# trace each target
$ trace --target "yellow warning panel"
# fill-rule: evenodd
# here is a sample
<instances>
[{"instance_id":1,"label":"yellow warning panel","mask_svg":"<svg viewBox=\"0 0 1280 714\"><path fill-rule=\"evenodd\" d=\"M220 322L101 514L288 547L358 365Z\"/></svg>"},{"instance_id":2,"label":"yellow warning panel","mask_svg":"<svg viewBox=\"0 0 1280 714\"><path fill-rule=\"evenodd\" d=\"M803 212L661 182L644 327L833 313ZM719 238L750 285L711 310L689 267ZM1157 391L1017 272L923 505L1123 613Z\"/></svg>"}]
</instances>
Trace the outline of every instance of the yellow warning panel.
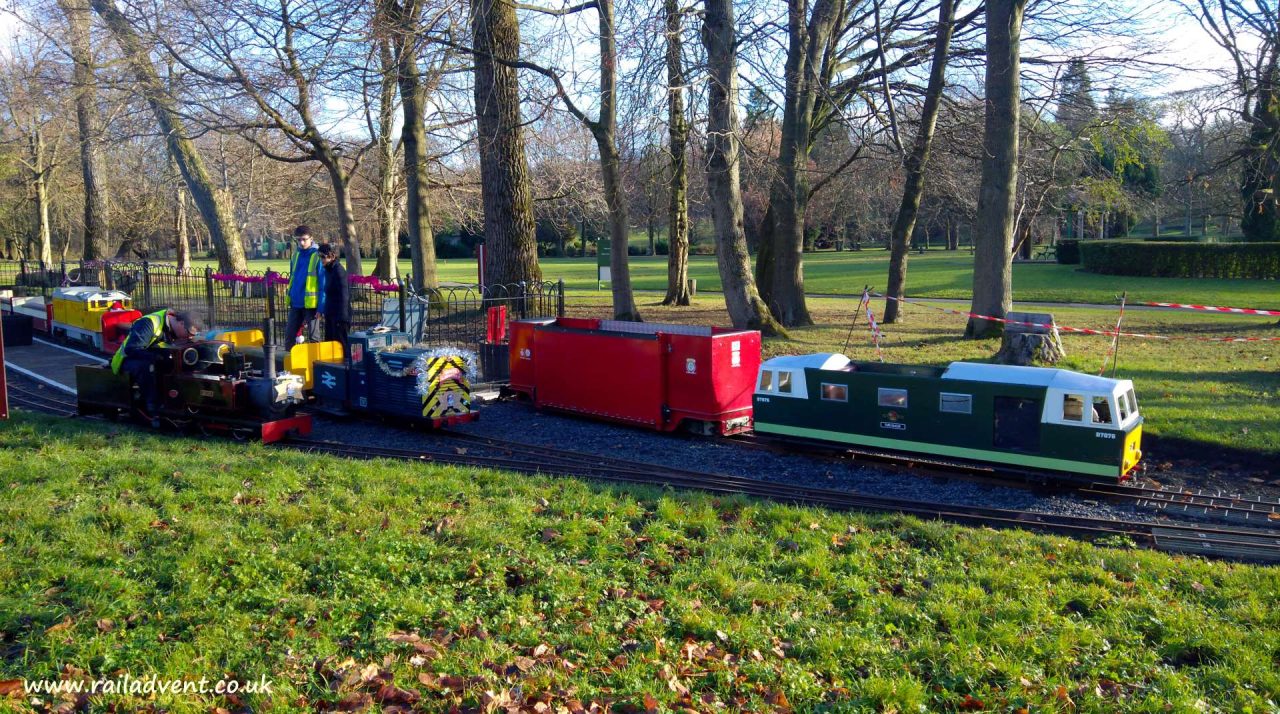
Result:
<instances>
[{"instance_id":1,"label":"yellow warning panel","mask_svg":"<svg viewBox=\"0 0 1280 714\"><path fill-rule=\"evenodd\" d=\"M304 389L311 390L313 386L313 363L317 361L334 362L341 362L344 358L342 343L335 341L323 342L295 344L289 351L285 358L284 365L285 370L303 377L304 381Z\"/></svg>"},{"instance_id":2,"label":"yellow warning panel","mask_svg":"<svg viewBox=\"0 0 1280 714\"><path fill-rule=\"evenodd\" d=\"M423 416L434 419L454 415L468 414L471 410L471 392L469 383L466 377L466 360L460 355L452 355L431 358L426 361L423 377L427 388L422 396Z\"/></svg>"}]
</instances>

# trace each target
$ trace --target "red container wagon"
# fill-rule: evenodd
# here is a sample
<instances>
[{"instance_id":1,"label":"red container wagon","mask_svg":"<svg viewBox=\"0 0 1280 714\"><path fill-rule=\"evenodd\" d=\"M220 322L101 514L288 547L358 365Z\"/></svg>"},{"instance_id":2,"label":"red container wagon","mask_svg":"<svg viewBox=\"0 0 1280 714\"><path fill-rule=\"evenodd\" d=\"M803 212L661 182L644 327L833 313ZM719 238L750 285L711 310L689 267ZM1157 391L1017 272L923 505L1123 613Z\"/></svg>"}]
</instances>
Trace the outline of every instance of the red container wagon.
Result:
<instances>
[{"instance_id":1,"label":"red container wagon","mask_svg":"<svg viewBox=\"0 0 1280 714\"><path fill-rule=\"evenodd\" d=\"M714 327L569 318L513 321L510 329L510 389L529 398L536 407L565 411L670 432L682 427L698 433L728 435L751 429L752 397L760 363L760 333Z\"/></svg>"}]
</instances>

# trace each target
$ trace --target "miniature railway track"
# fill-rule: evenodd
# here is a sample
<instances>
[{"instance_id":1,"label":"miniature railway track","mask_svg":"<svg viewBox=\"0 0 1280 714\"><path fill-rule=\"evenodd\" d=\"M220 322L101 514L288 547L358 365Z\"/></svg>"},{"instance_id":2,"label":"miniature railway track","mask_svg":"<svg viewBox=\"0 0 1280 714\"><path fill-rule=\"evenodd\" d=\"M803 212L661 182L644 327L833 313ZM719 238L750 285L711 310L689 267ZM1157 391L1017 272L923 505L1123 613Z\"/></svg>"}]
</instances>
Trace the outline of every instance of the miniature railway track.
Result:
<instances>
[{"instance_id":1,"label":"miniature railway track","mask_svg":"<svg viewBox=\"0 0 1280 714\"><path fill-rule=\"evenodd\" d=\"M77 404L71 399L61 398L59 394L50 390L34 389L12 382L7 383L9 401L14 406L29 410L52 414L58 416L69 417L78 416Z\"/></svg>"},{"instance_id":2,"label":"miniature railway track","mask_svg":"<svg viewBox=\"0 0 1280 714\"><path fill-rule=\"evenodd\" d=\"M1022 528L1061 534L1095 538L1120 536L1159 550L1266 563L1280 563L1280 536L1252 529L1234 529L1036 513L1013 510L866 496L844 491L803 487L719 474L690 471L479 437L466 437L462 440L510 452L510 456L485 456L468 454L428 453L413 450L349 445L325 441L298 441L282 445L306 451L355 458L381 458L475 467L489 467L525 473L580 476L608 482L632 483L698 490L711 493L753 496L771 500L837 509L900 514L977 526Z\"/></svg>"},{"instance_id":3,"label":"miniature railway track","mask_svg":"<svg viewBox=\"0 0 1280 714\"><path fill-rule=\"evenodd\" d=\"M908 515L929 520L941 520L973 526L1026 529L1089 538L1122 537L1159 550L1262 563L1280 563L1280 535L1253 528L1224 528L1061 515L860 495L851 492L774 483L751 478L673 468L604 456L453 432L443 435L445 439L499 452L496 456L468 453L468 448L455 448L452 454L308 440L281 443L283 447L350 458L428 462L458 466L491 468L530 474L579 476L607 482L652 485L728 495L740 495L835 509ZM1215 494L1188 494L1135 486L1097 485L1080 491L1107 498L1143 499L1163 505L1162 510L1174 514L1209 509L1254 514L1248 525L1275 525L1280 503ZM10 399L14 406L64 417L77 415L75 402L55 392L10 383Z\"/></svg>"},{"instance_id":4,"label":"miniature railway track","mask_svg":"<svg viewBox=\"0 0 1280 714\"><path fill-rule=\"evenodd\" d=\"M1096 483L1078 492L1110 499L1131 501L1142 507L1158 510L1168 515L1189 518L1224 521L1261 528L1280 528L1280 501L1254 498L1236 494L1211 493L1125 484Z\"/></svg>"},{"instance_id":5,"label":"miniature railway track","mask_svg":"<svg viewBox=\"0 0 1280 714\"><path fill-rule=\"evenodd\" d=\"M1239 495L1152 487L1137 484L1100 482L1088 475L1068 476L1063 484L1054 484L1051 476L1038 472L999 468L985 464L945 460L926 455L906 454L814 442L802 444L803 453L815 457L847 462L865 458L904 469L917 476L933 476L998 486L1032 489L1052 489L1131 504L1142 509L1158 511L1171 517L1222 522L1259 528L1280 529L1280 501L1252 498ZM731 437L734 444L774 451L781 450L789 443L766 436L752 434ZM791 443L791 452L795 454L795 445Z\"/></svg>"}]
</instances>

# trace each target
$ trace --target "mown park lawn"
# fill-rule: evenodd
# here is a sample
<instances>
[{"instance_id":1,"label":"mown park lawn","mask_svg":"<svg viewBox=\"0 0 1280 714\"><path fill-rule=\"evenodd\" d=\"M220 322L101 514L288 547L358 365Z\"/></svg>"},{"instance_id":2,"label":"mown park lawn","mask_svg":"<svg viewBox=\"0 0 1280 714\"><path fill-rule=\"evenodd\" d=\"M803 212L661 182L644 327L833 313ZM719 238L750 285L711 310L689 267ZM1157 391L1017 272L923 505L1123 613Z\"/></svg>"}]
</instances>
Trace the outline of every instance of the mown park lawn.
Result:
<instances>
[{"instance_id":1,"label":"mown park lawn","mask_svg":"<svg viewBox=\"0 0 1280 714\"><path fill-rule=\"evenodd\" d=\"M1037 263L1015 263L1013 281L1015 300L1116 304L1121 292L1127 291L1130 301L1180 302L1280 309L1280 292L1275 281L1149 278L1098 275L1084 272L1078 266ZM806 290L812 294L859 294L866 284L883 291L887 278L888 254L883 249L852 252L820 252L805 255ZM937 250L909 256L908 296L969 299L972 286L972 258L967 249L958 251ZM546 280L564 279L570 291L595 291L597 287L595 258L560 259L543 257L540 261ZM666 288L667 256L631 256L633 287L638 290L662 290ZM699 290L720 290L719 275L713 256L691 256L690 277L697 279ZM468 284L476 282L475 260L440 260L440 280ZM287 270L287 261L251 260L251 268ZM409 272L408 261L401 261L400 270Z\"/></svg>"},{"instance_id":2,"label":"mown park lawn","mask_svg":"<svg viewBox=\"0 0 1280 714\"><path fill-rule=\"evenodd\" d=\"M554 705L614 701L616 710L683 706L698 711L771 711L787 703L801 711L1275 711L1280 692L1280 571L1037 536L637 488L611 488L569 479L537 479L494 472L379 462L353 462L220 441L163 438L106 424L24 415L0 426L0 679L90 676L271 679L276 694L241 701L258 712L364 705L385 680L412 694L383 689L381 694L431 712L517 697L547 697ZM237 707L227 699L187 695L148 702L129 698L93 702L131 712L149 704L179 713Z\"/></svg>"}]
</instances>

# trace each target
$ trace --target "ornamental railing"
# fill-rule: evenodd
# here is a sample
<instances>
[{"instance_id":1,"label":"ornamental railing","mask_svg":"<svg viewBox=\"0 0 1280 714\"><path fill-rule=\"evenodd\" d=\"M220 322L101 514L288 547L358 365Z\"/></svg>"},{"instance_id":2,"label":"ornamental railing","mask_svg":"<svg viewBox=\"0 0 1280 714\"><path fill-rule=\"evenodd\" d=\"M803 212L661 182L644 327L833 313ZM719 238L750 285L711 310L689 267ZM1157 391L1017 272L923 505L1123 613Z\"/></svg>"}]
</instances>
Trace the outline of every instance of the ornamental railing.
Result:
<instances>
[{"instance_id":1,"label":"ornamental railing","mask_svg":"<svg viewBox=\"0 0 1280 714\"><path fill-rule=\"evenodd\" d=\"M0 261L0 288L24 295L43 295L47 300L58 286L95 285L130 293L135 307L145 313L163 308L189 310L211 328L259 328L267 316L275 317L277 344L285 344L288 274L271 270L224 274L207 267L183 269L176 265L143 261L67 261L45 266L29 261ZM491 337L498 337L490 328L493 312L504 312L507 320L563 316L566 306L563 280L491 285L453 285L430 288L416 295L402 281L383 281L373 276L350 276L349 285L353 331L381 325L408 332L416 343L456 345L478 349Z\"/></svg>"}]
</instances>

